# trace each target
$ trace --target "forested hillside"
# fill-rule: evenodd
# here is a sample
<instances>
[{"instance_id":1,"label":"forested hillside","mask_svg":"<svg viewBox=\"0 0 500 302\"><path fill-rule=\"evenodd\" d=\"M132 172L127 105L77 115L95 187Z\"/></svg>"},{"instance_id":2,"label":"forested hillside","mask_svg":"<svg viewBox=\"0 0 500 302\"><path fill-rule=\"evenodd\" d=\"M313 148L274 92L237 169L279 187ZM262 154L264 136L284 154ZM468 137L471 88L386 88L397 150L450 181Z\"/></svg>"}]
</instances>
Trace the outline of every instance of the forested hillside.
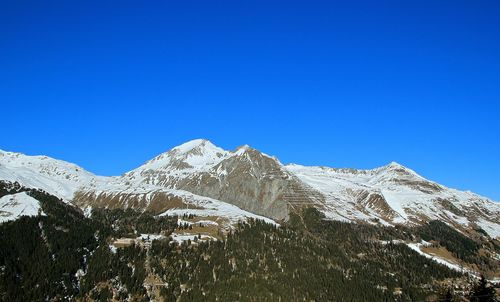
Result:
<instances>
[{"instance_id":1,"label":"forested hillside","mask_svg":"<svg viewBox=\"0 0 500 302\"><path fill-rule=\"evenodd\" d=\"M2 183L0 194L6 195L24 191L39 201L44 215L24 217L0 225L0 301L108 301L112 299L123 301L382 301L423 301L427 299L444 297L451 283L465 284L462 290L452 293L456 297L469 297L474 280L420 255L403 243L423 239L447 248L462 259L479 263L481 259L477 253L482 248L480 244L437 222L420 228L396 227L385 227L325 220L323 214L312 207L291 215L289 222L279 226L252 219L240 223L217 240L210 240L203 236L204 228L187 222L195 216L175 217L157 217L143 211L94 209L88 218L81 211L42 191L29 189L15 184ZM174 238L187 228L200 233L187 239ZM113 244L118 237L135 239L135 244L119 246Z\"/></svg>"}]
</instances>

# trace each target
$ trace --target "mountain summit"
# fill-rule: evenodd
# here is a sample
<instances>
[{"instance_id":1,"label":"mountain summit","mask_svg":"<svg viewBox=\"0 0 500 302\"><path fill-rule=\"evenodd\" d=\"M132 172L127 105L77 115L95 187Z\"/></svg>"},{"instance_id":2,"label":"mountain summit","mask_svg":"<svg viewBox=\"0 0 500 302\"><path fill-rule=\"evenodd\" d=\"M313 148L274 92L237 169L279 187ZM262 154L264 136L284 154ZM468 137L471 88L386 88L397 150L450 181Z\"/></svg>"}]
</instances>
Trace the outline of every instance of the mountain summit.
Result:
<instances>
[{"instance_id":1,"label":"mountain summit","mask_svg":"<svg viewBox=\"0 0 500 302\"><path fill-rule=\"evenodd\" d=\"M208 170L228 156L230 152L224 150L214 145L209 141L204 139L197 139L185 143L157 156L143 165L125 174L126 177L133 178L142 182L169 187L174 187L175 180L184 178L194 173Z\"/></svg>"}]
</instances>

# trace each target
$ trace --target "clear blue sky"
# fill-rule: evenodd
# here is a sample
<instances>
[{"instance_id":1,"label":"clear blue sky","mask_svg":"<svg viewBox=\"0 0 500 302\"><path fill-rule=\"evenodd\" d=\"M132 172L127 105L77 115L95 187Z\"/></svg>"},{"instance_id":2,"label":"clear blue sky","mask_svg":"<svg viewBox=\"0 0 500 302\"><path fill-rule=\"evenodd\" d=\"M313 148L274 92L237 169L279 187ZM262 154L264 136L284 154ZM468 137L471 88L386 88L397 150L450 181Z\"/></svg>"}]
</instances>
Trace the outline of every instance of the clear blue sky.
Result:
<instances>
[{"instance_id":1,"label":"clear blue sky","mask_svg":"<svg viewBox=\"0 0 500 302\"><path fill-rule=\"evenodd\" d=\"M137 166L155 155L193 138L207 138L228 150L246 144L279 157L282 162L339 167L374 168L396 160L426 177L452 187L471 190L500 201L500 1L308 1L292 1L1 1L0 6L0 149L31 154L44 154L76 163L95 173L106 175L120 174Z\"/></svg>"}]
</instances>

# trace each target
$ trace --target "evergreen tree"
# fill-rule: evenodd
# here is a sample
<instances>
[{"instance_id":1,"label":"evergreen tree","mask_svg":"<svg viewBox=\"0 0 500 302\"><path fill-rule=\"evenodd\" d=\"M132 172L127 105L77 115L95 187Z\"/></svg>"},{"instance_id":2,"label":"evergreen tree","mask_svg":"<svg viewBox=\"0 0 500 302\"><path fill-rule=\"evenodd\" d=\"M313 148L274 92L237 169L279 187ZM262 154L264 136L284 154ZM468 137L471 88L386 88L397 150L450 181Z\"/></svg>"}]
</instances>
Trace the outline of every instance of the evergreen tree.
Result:
<instances>
[{"instance_id":1,"label":"evergreen tree","mask_svg":"<svg viewBox=\"0 0 500 302\"><path fill-rule=\"evenodd\" d=\"M450 288L448 288L444 296L441 300L445 302L453 302L454 300L452 292Z\"/></svg>"},{"instance_id":2,"label":"evergreen tree","mask_svg":"<svg viewBox=\"0 0 500 302\"><path fill-rule=\"evenodd\" d=\"M473 289L470 297L470 301L473 302L494 302L496 301L495 296L495 290L493 287L489 286L487 281L483 274L480 280Z\"/></svg>"}]
</instances>

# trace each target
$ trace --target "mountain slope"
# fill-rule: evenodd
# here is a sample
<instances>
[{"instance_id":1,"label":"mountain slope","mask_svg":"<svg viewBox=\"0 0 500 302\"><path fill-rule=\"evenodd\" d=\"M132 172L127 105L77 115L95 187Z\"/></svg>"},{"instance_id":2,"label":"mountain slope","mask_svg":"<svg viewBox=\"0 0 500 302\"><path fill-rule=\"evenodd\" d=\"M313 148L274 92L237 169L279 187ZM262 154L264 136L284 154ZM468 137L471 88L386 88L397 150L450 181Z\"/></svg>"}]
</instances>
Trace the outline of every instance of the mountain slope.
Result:
<instances>
[{"instance_id":1,"label":"mountain slope","mask_svg":"<svg viewBox=\"0 0 500 302\"><path fill-rule=\"evenodd\" d=\"M51 194L62 198L66 201L71 201L75 193L79 188L90 185L96 180L96 176L80 167L74 164L44 156L29 156L19 153L0 151L0 180L4 180L12 182L17 182L27 187L42 189Z\"/></svg>"},{"instance_id":2,"label":"mountain slope","mask_svg":"<svg viewBox=\"0 0 500 302\"><path fill-rule=\"evenodd\" d=\"M307 167L296 165L288 165L287 169L303 181L322 193L325 197L325 212L331 219L364 220L377 219L383 223L395 224L400 223L422 224L432 220L442 220L461 230L480 227L494 237L500 236L500 205L478 195L449 188L427 180L411 170L396 163L392 163L386 166L371 170L338 169L322 167Z\"/></svg>"}]
</instances>

